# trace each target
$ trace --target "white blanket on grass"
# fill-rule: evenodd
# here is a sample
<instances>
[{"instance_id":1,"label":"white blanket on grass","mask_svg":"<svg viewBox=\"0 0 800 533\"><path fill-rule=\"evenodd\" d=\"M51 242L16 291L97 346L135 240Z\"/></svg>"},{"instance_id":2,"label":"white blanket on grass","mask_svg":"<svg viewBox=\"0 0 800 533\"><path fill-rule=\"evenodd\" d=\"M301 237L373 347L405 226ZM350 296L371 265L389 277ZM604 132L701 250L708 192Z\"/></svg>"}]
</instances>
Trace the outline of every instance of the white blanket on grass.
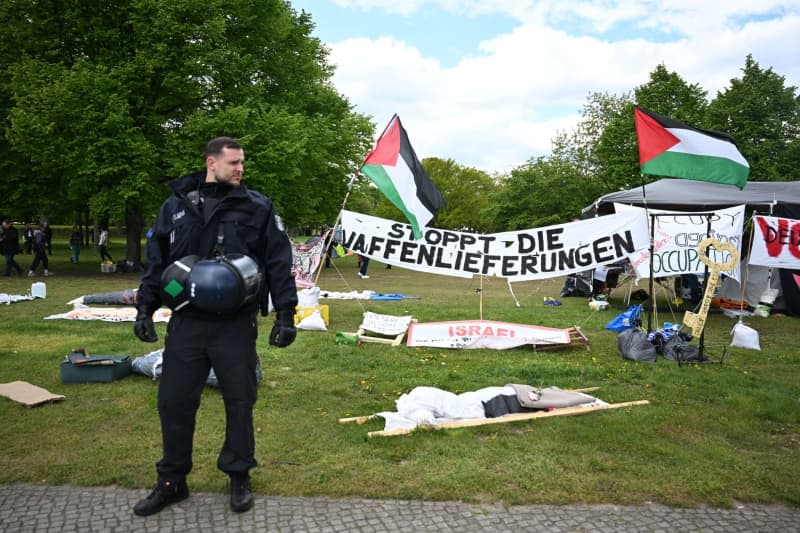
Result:
<instances>
[{"instance_id":1,"label":"white blanket on grass","mask_svg":"<svg viewBox=\"0 0 800 533\"><path fill-rule=\"evenodd\" d=\"M56 314L45 317L45 320L57 319L78 320L96 320L112 322L135 322L137 311L135 307L116 308L114 307L90 307L82 305L78 305L72 310L64 313ZM170 309L160 308L153 315L153 322L168 322L172 312Z\"/></svg>"},{"instance_id":2,"label":"white blanket on grass","mask_svg":"<svg viewBox=\"0 0 800 533\"><path fill-rule=\"evenodd\" d=\"M22 301L27 301L35 299L32 295L19 295L4 293L0 293L0 304L7 304L16 303Z\"/></svg>"},{"instance_id":3,"label":"white blanket on grass","mask_svg":"<svg viewBox=\"0 0 800 533\"><path fill-rule=\"evenodd\" d=\"M516 395L515 389L510 386L494 386L457 394L433 387L420 386L403 395L396 401L397 412L380 412L375 415L385 419L384 432L396 429L412 429L422 425L435 425L451 421L465 419L486 419L483 403L501 395L505 396ZM595 398L593 402L580 405L587 406L606 404L603 401Z\"/></svg>"}]
</instances>

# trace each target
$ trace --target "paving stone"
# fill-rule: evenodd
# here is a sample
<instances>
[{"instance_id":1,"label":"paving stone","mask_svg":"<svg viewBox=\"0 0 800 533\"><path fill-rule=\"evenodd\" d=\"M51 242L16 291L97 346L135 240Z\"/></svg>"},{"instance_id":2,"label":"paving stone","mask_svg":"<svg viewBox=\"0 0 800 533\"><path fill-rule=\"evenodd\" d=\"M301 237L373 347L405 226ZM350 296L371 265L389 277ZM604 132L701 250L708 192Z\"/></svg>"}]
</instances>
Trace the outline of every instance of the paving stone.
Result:
<instances>
[{"instance_id":1,"label":"paving stone","mask_svg":"<svg viewBox=\"0 0 800 533\"><path fill-rule=\"evenodd\" d=\"M235 531L240 532L388 533L405 532L507 532L530 531L603 533L664 532L683 531L714 532L751 531L800 533L800 508L777 505L754 505L738 503L730 508L674 508L653 504L635 506L601 505L537 505L504 507L497 505L418 501L279 497L257 495L254 510L237 515L229 510L227 495L194 493L186 500L150 517L136 517L131 509L148 491L105 487L96 488L11 484L0 486L0 533L27 531L62 532L108 532L163 533L188 531L207 532Z\"/></svg>"}]
</instances>

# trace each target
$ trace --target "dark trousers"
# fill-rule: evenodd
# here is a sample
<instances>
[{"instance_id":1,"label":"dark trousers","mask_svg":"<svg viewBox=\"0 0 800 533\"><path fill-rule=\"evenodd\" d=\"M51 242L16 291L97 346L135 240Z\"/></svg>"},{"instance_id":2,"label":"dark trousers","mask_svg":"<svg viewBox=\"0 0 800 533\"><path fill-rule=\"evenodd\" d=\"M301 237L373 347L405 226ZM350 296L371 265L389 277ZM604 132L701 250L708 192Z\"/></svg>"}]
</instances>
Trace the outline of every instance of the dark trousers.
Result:
<instances>
[{"instance_id":1,"label":"dark trousers","mask_svg":"<svg viewBox=\"0 0 800 533\"><path fill-rule=\"evenodd\" d=\"M367 275L367 271L369 263L369 258L365 256L363 256L360 263L359 268L359 274L363 275Z\"/></svg>"},{"instance_id":2,"label":"dark trousers","mask_svg":"<svg viewBox=\"0 0 800 533\"><path fill-rule=\"evenodd\" d=\"M34 253L35 254L34 259L29 270L35 272L40 262L41 262L45 270L49 270L49 262L48 257L44 249L39 250L35 250Z\"/></svg>"},{"instance_id":3,"label":"dark trousers","mask_svg":"<svg viewBox=\"0 0 800 533\"><path fill-rule=\"evenodd\" d=\"M109 253L106 245L99 245L99 252L101 256L101 261L107 259L112 262L113 262L113 258L112 257Z\"/></svg>"},{"instance_id":4,"label":"dark trousers","mask_svg":"<svg viewBox=\"0 0 800 533\"><path fill-rule=\"evenodd\" d=\"M171 317L168 327L158 394L158 408L162 426L163 456L156 466L160 479L176 481L186 476L192 469L192 448L196 414L210 368L214 368L225 406L226 416L226 436L216 464L226 474L245 474L256 465L252 410L257 397L256 354L257 323L255 312L229 318L211 317L207 319L185 316L175 312Z\"/></svg>"},{"instance_id":5,"label":"dark trousers","mask_svg":"<svg viewBox=\"0 0 800 533\"><path fill-rule=\"evenodd\" d=\"M12 270L16 270L18 274L22 272L21 268L14 259L14 254L13 253L9 254L5 254L5 267L4 276L10 276Z\"/></svg>"}]
</instances>

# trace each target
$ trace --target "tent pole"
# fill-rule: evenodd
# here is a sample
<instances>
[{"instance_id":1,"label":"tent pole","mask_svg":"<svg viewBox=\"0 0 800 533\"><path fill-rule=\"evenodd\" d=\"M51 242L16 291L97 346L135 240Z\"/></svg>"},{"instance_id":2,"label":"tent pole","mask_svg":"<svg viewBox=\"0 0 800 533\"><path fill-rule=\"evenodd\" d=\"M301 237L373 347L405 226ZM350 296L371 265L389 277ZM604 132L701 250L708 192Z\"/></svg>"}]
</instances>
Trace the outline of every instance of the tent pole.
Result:
<instances>
[{"instance_id":1,"label":"tent pole","mask_svg":"<svg viewBox=\"0 0 800 533\"><path fill-rule=\"evenodd\" d=\"M655 215L651 215L649 212L646 195L646 188L644 178L644 174L640 172L641 185L642 191L642 199L647 217L650 221L649 264L650 273L649 280L649 296L651 303L648 314L647 334L653 331L652 323L653 317L657 310L656 298L654 294L653 264L654 246L654 237Z\"/></svg>"},{"instance_id":2,"label":"tent pole","mask_svg":"<svg viewBox=\"0 0 800 533\"><path fill-rule=\"evenodd\" d=\"M698 355L701 362L704 360L704 350L705 328L703 326L698 343ZM709 267L707 263L704 263L705 266L704 271L704 279L705 289L708 290L709 271ZM713 214L709 213L707 216L707 233L706 237L711 237L711 223ZM708 256L708 246L703 253ZM680 358L678 358L679 367L680 365Z\"/></svg>"},{"instance_id":3,"label":"tent pole","mask_svg":"<svg viewBox=\"0 0 800 533\"><path fill-rule=\"evenodd\" d=\"M656 215L652 214L649 216L650 224L649 267L650 271L649 282L649 296L651 300L650 312L648 314L648 323L647 332L648 334L653 331L652 322L652 318L656 311L656 300L654 292L653 260L654 252L654 230Z\"/></svg>"},{"instance_id":4,"label":"tent pole","mask_svg":"<svg viewBox=\"0 0 800 533\"><path fill-rule=\"evenodd\" d=\"M323 254L329 253L329 247L334 236L336 227L340 223L342 216L342 212L344 209L353 185L358 175L358 172L354 173L347 186L347 189L338 214L331 231L327 234L323 248ZM321 274L324 263L325 262L321 259L317 267L317 271L314 277L314 286L318 286L318 280Z\"/></svg>"}]
</instances>

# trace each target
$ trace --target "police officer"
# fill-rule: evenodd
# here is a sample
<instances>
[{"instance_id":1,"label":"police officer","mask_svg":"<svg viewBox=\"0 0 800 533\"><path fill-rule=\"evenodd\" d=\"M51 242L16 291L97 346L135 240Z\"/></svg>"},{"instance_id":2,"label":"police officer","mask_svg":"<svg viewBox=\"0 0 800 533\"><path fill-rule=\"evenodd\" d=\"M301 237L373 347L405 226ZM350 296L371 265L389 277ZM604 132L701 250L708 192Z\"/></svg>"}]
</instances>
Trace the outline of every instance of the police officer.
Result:
<instances>
[{"instance_id":1,"label":"police officer","mask_svg":"<svg viewBox=\"0 0 800 533\"><path fill-rule=\"evenodd\" d=\"M153 491L133 508L140 517L153 514L189 496L186 478L192 468L192 445L196 413L209 372L213 366L222 394L226 413L226 435L216 466L230 477L230 508L237 513L247 511L254 505L248 470L256 466L252 410L257 394L257 312L267 316L269 295L277 316L269 337L269 344L286 348L297 336L293 318L298 292L291 272L292 258L291 245L269 199L241 183L245 153L237 141L226 136L209 140L205 150L206 170L170 182L173 193L161 206L146 246L147 266L138 292L137 315L134 332L141 341L154 342L158 340L151 315L165 302L175 309L168 324L158 396L163 444L162 458L157 464L158 483ZM249 262L257 272L254 286L253 270L238 272L235 265ZM240 285L233 290L229 283L233 278Z\"/></svg>"}]
</instances>

